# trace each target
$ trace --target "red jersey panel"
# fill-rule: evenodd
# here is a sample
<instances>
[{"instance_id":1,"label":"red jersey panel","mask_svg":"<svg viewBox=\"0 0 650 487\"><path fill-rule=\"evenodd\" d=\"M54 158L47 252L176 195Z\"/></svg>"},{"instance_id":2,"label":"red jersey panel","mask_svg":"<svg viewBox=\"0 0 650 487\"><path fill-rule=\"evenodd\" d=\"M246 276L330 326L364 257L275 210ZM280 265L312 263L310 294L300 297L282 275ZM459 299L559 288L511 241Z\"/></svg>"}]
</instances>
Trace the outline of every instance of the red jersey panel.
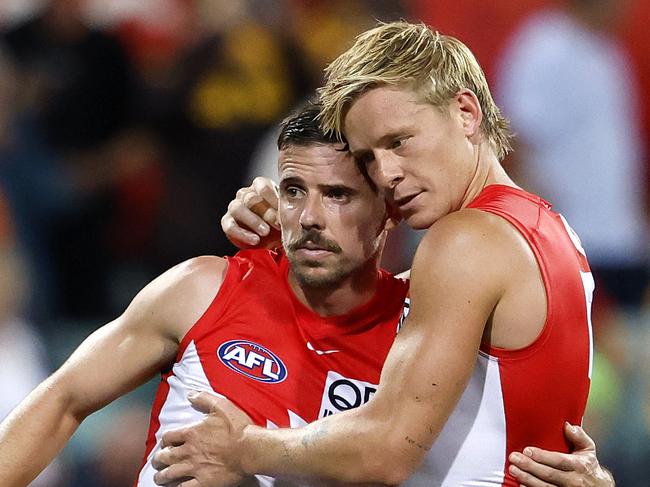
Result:
<instances>
[{"instance_id":1,"label":"red jersey panel","mask_svg":"<svg viewBox=\"0 0 650 487\"><path fill-rule=\"evenodd\" d=\"M183 339L173 369L164 375L155 398L146 451L146 458L137 486L154 486L150 460L163 432L199 419L203 416L191 408L186 396L191 389L213 391L230 399L248 414L256 424L267 427L296 427L333 413L359 406L369 400L376 390L383 363L393 341L409 285L380 270L378 289L371 301L343 316L320 317L297 300L287 281L288 262L284 254L263 250L248 250L228 259L228 271L219 292L204 314ZM271 481L260 478L262 483Z\"/></svg>"},{"instance_id":2,"label":"red jersey panel","mask_svg":"<svg viewBox=\"0 0 650 487\"><path fill-rule=\"evenodd\" d=\"M472 377L458 404L430 452L422 468L407 484L411 485L474 486L519 485L508 473L508 454L531 445L558 451L569 451L563 436L563 422L580 423L583 415L589 390L592 349L590 316L593 282L586 259L578 238L561 216L551 211L551 206L541 198L516 188L499 185L492 185L485 188L468 207L498 215L515 227L527 241L538 262L547 293L547 317L542 333L531 345L519 350L511 351L482 346Z\"/></svg>"}]
</instances>

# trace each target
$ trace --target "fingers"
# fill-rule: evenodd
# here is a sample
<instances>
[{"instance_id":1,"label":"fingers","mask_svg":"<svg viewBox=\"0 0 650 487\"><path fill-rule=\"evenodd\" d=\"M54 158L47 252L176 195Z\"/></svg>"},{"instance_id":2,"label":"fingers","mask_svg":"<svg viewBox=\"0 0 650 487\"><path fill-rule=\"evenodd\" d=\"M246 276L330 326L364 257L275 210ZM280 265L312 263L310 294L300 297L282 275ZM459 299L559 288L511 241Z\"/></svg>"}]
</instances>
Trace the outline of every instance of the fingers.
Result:
<instances>
[{"instance_id":1,"label":"fingers","mask_svg":"<svg viewBox=\"0 0 650 487\"><path fill-rule=\"evenodd\" d=\"M158 485L165 485L170 484L179 485L177 482L184 482L180 485L193 485L188 482L192 482L191 473L192 473L190 465L182 463L171 465L157 472L154 476L154 482ZM194 485L199 485L198 483Z\"/></svg>"},{"instance_id":2,"label":"fingers","mask_svg":"<svg viewBox=\"0 0 650 487\"><path fill-rule=\"evenodd\" d=\"M279 227L277 210L278 206L278 195L275 183L269 179L257 177L249 187L242 188L237 191L236 197L228 206L228 210L221 220L222 229L229 240L235 245L242 248L261 246L263 238L267 237L264 246L268 248L276 247L279 243Z\"/></svg>"},{"instance_id":3,"label":"fingers","mask_svg":"<svg viewBox=\"0 0 650 487\"><path fill-rule=\"evenodd\" d=\"M161 470L172 464L177 463L185 457L179 450L181 450L181 447L166 446L157 451L153 456L151 462L152 466L157 470Z\"/></svg>"},{"instance_id":4,"label":"fingers","mask_svg":"<svg viewBox=\"0 0 650 487\"><path fill-rule=\"evenodd\" d=\"M186 427L182 428L170 430L163 433L161 441L162 447L166 447L177 446L182 445L186 440ZM157 455L161 452L159 452L155 455Z\"/></svg>"},{"instance_id":5,"label":"fingers","mask_svg":"<svg viewBox=\"0 0 650 487\"><path fill-rule=\"evenodd\" d=\"M259 235L242 227L240 227L233 217L227 213L222 217L221 222L222 229L227 237L235 246L240 247L255 246L260 243L260 239Z\"/></svg>"},{"instance_id":6,"label":"fingers","mask_svg":"<svg viewBox=\"0 0 650 487\"><path fill-rule=\"evenodd\" d=\"M206 392L198 392L192 391L188 394L188 398L192 406L200 412L215 414L226 419L230 422L234 421L238 423L251 423L252 421L249 416L231 401L227 398Z\"/></svg>"},{"instance_id":7,"label":"fingers","mask_svg":"<svg viewBox=\"0 0 650 487\"><path fill-rule=\"evenodd\" d=\"M254 206L261 203L261 199L257 201L260 197L254 194L249 198L232 200L228 207L227 215L230 215L234 220L237 225L257 233L258 235L267 236L270 230L268 223L248 205ZM259 210L263 210L263 208L258 208Z\"/></svg>"},{"instance_id":8,"label":"fingers","mask_svg":"<svg viewBox=\"0 0 650 487\"><path fill-rule=\"evenodd\" d=\"M201 487L201 483L198 480L194 479L190 479L190 480L179 483L176 487Z\"/></svg>"},{"instance_id":9,"label":"fingers","mask_svg":"<svg viewBox=\"0 0 650 487\"><path fill-rule=\"evenodd\" d=\"M574 446L574 451L582 450L583 451L596 451L595 443L592 438L588 436L582 427L572 425L565 421L565 426L564 430L566 439Z\"/></svg>"},{"instance_id":10,"label":"fingers","mask_svg":"<svg viewBox=\"0 0 650 487\"><path fill-rule=\"evenodd\" d=\"M566 454L553 451L549 451L534 447L528 447L524 449L524 453L513 453L512 455L524 457L520 461L528 463L536 463L562 471L568 472L580 470L583 466L576 456L570 454Z\"/></svg>"},{"instance_id":11,"label":"fingers","mask_svg":"<svg viewBox=\"0 0 650 487\"><path fill-rule=\"evenodd\" d=\"M258 177L253 180L252 187L256 194L260 195L264 201L266 201L270 207L277 211L278 207L278 192L277 187L274 182L266 178Z\"/></svg>"},{"instance_id":12,"label":"fingers","mask_svg":"<svg viewBox=\"0 0 650 487\"><path fill-rule=\"evenodd\" d=\"M551 485L565 485L569 481L567 472L563 469L560 469L547 465L539 455L535 458L514 451L509 457L511 464L510 472L514 476L523 484L532 487ZM559 458L553 457L551 463L556 463L561 462ZM563 455L558 453L554 453L554 455ZM554 452L544 452L548 454ZM549 461L548 457L544 459Z\"/></svg>"},{"instance_id":13,"label":"fingers","mask_svg":"<svg viewBox=\"0 0 650 487\"><path fill-rule=\"evenodd\" d=\"M190 391L187 396L190 403L195 410L208 414L218 408L221 403L219 401L219 397L213 394L210 394L206 392L200 392Z\"/></svg>"},{"instance_id":14,"label":"fingers","mask_svg":"<svg viewBox=\"0 0 650 487\"><path fill-rule=\"evenodd\" d=\"M278 192L276 184L272 180L262 177L256 177L250 187L239 189L236 200L242 201L244 207L249 209L263 220L263 221L277 229L280 229L277 220L278 198ZM256 230L256 226L248 226L252 230ZM237 215L232 215L238 220Z\"/></svg>"},{"instance_id":15,"label":"fingers","mask_svg":"<svg viewBox=\"0 0 650 487\"><path fill-rule=\"evenodd\" d=\"M522 485L528 487L556 487L544 481L527 472L522 470L515 465L511 464L509 468L510 474Z\"/></svg>"},{"instance_id":16,"label":"fingers","mask_svg":"<svg viewBox=\"0 0 650 487\"><path fill-rule=\"evenodd\" d=\"M265 178L257 177L253 182L248 192L242 195L242 201L246 207L259 216L269 225L279 230L279 224L277 220L278 198L277 190L275 185L272 181Z\"/></svg>"},{"instance_id":17,"label":"fingers","mask_svg":"<svg viewBox=\"0 0 650 487\"><path fill-rule=\"evenodd\" d=\"M154 482L158 485L178 486L183 485L193 485L185 481L191 481L192 467L188 464L182 462L186 457L183 447L165 447L155 453L151 461L153 467L158 471L154 476Z\"/></svg>"},{"instance_id":18,"label":"fingers","mask_svg":"<svg viewBox=\"0 0 650 487\"><path fill-rule=\"evenodd\" d=\"M263 221L274 228L274 229L279 230L280 228L277 216L277 210L270 207L266 201L262 201L249 206L250 211L251 211L262 218Z\"/></svg>"}]
</instances>

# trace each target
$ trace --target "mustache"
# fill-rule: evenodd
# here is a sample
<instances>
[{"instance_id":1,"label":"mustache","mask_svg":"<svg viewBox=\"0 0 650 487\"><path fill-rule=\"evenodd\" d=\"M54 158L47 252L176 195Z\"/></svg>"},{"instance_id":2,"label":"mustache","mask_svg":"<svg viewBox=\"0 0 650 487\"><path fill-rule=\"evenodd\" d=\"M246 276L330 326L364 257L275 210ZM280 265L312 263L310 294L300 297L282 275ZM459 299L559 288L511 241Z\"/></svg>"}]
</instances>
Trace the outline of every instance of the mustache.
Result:
<instances>
[{"instance_id":1,"label":"mustache","mask_svg":"<svg viewBox=\"0 0 650 487\"><path fill-rule=\"evenodd\" d=\"M336 243L322 236L322 234L317 230L311 229L302 232L301 236L290 242L287 247L289 251L295 251L304 246L308 241L328 251L336 253L340 253L341 249Z\"/></svg>"}]
</instances>

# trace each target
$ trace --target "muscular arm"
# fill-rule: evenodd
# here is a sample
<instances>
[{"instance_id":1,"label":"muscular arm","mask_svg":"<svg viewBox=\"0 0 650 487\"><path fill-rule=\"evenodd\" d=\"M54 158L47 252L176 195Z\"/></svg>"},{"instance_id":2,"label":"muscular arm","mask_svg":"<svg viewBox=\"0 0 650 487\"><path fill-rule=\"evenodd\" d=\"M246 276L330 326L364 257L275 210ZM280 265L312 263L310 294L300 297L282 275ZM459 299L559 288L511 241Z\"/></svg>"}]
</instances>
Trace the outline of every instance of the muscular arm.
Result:
<instances>
[{"instance_id":1,"label":"muscular arm","mask_svg":"<svg viewBox=\"0 0 650 487\"><path fill-rule=\"evenodd\" d=\"M424 238L416 255L411 276L411 311L406 324L399 333L384 365L378 390L372 401L360 408L325 418L300 429L270 431L251 426L244 428L237 443L236 454L242 456L240 466L244 473L263 473L282 477L317 478L351 482L373 482L396 484L405 480L418 465L444 425L465 387L474 366L484 327L503 289L501 271L498 259L485 259L492 249L503 243L487 236L490 232L474 221L469 226L462 216L451 216L437 223Z\"/></svg>"},{"instance_id":2,"label":"muscular arm","mask_svg":"<svg viewBox=\"0 0 650 487\"><path fill-rule=\"evenodd\" d=\"M144 382L173 361L181 337L207 307L220 285L226 262L217 258L199 258L177 266L153 281L141 291L122 315L96 331L85 340L60 369L34 390L7 418L0 426L0 475L4 485L10 487L27 485L60 451L85 417Z\"/></svg>"}]
</instances>

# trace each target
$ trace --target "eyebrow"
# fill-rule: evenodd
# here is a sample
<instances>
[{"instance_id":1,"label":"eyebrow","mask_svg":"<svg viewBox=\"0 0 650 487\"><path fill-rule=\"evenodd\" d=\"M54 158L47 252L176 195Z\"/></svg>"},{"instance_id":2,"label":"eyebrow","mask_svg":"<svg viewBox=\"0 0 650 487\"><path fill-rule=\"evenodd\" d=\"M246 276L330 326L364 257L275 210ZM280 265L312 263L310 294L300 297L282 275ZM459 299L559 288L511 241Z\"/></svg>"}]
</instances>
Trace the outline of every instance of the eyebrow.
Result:
<instances>
[{"instance_id":1,"label":"eyebrow","mask_svg":"<svg viewBox=\"0 0 650 487\"><path fill-rule=\"evenodd\" d=\"M402 137L406 135L407 130L403 129L401 130L396 130L386 134L379 138L373 145L383 146L387 144L387 142L391 141L397 138ZM373 151L370 149L360 149L356 151L350 151L354 158L360 158Z\"/></svg>"},{"instance_id":2,"label":"eyebrow","mask_svg":"<svg viewBox=\"0 0 650 487\"><path fill-rule=\"evenodd\" d=\"M290 176L282 179L281 180L279 184L280 187L285 187L292 184L297 184L304 185L304 182L302 178L294 176Z\"/></svg>"},{"instance_id":3,"label":"eyebrow","mask_svg":"<svg viewBox=\"0 0 650 487\"><path fill-rule=\"evenodd\" d=\"M340 191L344 191L352 195L357 194L359 190L349 186L342 184L322 184L317 186L321 192L325 193L336 190Z\"/></svg>"}]
</instances>

